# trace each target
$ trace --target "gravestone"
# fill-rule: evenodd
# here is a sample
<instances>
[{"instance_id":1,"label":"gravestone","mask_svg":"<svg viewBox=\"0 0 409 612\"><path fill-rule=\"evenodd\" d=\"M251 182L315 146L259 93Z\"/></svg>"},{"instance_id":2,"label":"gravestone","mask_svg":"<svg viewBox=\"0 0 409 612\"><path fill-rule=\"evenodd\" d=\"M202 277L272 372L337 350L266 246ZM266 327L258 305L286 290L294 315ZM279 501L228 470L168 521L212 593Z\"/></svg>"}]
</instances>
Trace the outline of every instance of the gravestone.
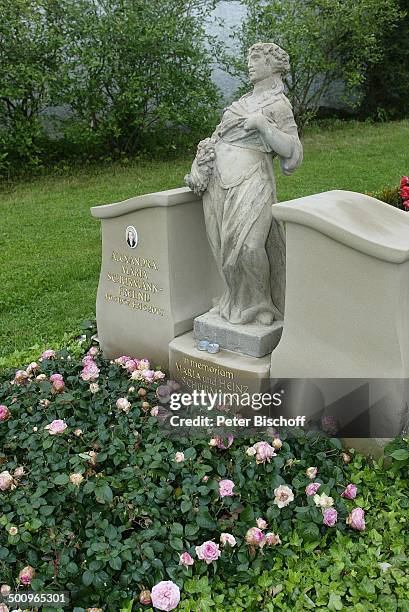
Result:
<instances>
[{"instance_id":1,"label":"gravestone","mask_svg":"<svg viewBox=\"0 0 409 612\"><path fill-rule=\"evenodd\" d=\"M277 204L273 208L273 216L286 224L286 302L283 335L271 358L271 374L276 378L323 379L350 379L350 392L354 391L354 379L377 380L370 387L372 393L380 396L390 387L388 408L376 398L369 399L373 407L370 416L374 424L382 426L386 437L398 435L403 422L409 372L409 216L405 212L363 194L345 191L331 191ZM323 387L327 403L345 393L346 388L337 391L333 383ZM377 445L369 440L351 440L351 445L372 452Z\"/></svg>"},{"instance_id":2,"label":"gravestone","mask_svg":"<svg viewBox=\"0 0 409 612\"><path fill-rule=\"evenodd\" d=\"M94 217L101 220L102 238L102 260L96 308L98 335L104 355L108 358L115 358L124 354L133 357L147 357L156 365L168 368L168 345L173 338L192 329L194 317L208 310L213 300L221 291L221 281L212 263L212 257L206 236L201 198L185 187L136 197L117 203L94 207L90 210Z\"/></svg>"}]
</instances>

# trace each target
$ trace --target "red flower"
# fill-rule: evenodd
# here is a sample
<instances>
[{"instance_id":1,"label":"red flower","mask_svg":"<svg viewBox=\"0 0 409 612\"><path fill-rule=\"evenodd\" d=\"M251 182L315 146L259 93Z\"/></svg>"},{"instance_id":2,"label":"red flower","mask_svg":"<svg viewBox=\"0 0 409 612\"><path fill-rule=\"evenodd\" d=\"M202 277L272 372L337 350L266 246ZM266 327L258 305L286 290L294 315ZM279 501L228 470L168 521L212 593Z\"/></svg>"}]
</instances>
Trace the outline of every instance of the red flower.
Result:
<instances>
[{"instance_id":1,"label":"red flower","mask_svg":"<svg viewBox=\"0 0 409 612\"><path fill-rule=\"evenodd\" d=\"M400 187L402 188L406 186L409 186L409 177L407 176L403 176L401 179L400 183Z\"/></svg>"},{"instance_id":2,"label":"red flower","mask_svg":"<svg viewBox=\"0 0 409 612\"><path fill-rule=\"evenodd\" d=\"M405 200L403 203L403 205L406 211L409 211L409 200Z\"/></svg>"},{"instance_id":3,"label":"red flower","mask_svg":"<svg viewBox=\"0 0 409 612\"><path fill-rule=\"evenodd\" d=\"M403 186L400 190L400 196L401 196L403 200L405 200L409 199L409 186Z\"/></svg>"}]
</instances>

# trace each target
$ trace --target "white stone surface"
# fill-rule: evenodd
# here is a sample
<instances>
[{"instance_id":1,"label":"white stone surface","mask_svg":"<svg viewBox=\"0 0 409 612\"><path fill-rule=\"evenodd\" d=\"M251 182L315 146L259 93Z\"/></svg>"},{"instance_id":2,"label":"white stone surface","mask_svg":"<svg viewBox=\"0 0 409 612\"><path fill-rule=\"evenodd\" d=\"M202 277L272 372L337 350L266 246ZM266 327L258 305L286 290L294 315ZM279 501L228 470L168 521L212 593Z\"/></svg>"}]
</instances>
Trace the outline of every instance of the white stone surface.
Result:
<instances>
[{"instance_id":1,"label":"white stone surface","mask_svg":"<svg viewBox=\"0 0 409 612\"><path fill-rule=\"evenodd\" d=\"M368 196L348 191L331 191L275 205L273 215L285 224L287 253L286 304L283 335L280 342L272 354L271 367L272 376L279 378L387 378L407 379L409 375L409 217L406 213ZM385 423L385 431L394 428L398 434L402 415L395 407L395 412L381 413L372 410L371 417Z\"/></svg>"},{"instance_id":2,"label":"white stone surface","mask_svg":"<svg viewBox=\"0 0 409 612\"><path fill-rule=\"evenodd\" d=\"M284 94L282 77L290 68L288 53L273 43L259 43L250 47L248 60L249 76L254 89L225 110L222 120L210 138L199 143L197 154L190 173L185 178L187 184L198 194L202 194L207 234L218 270L225 283L224 291L215 309L222 319L233 325L257 324L270 327L274 321L282 317L283 296L284 258L285 246L281 225L272 219L272 205L277 201L272 157L279 156L282 173L290 174L301 164L303 154L291 106Z\"/></svg>"},{"instance_id":3,"label":"white stone surface","mask_svg":"<svg viewBox=\"0 0 409 612\"><path fill-rule=\"evenodd\" d=\"M221 348L256 357L262 357L271 353L278 343L280 339L282 331L282 321L276 321L271 326L255 325L257 324L247 325L231 324L222 319L218 314L210 311L194 319L194 332L196 340L202 340L207 339L212 342L217 342Z\"/></svg>"},{"instance_id":4,"label":"white stone surface","mask_svg":"<svg viewBox=\"0 0 409 612\"><path fill-rule=\"evenodd\" d=\"M133 357L148 357L153 363L168 367L168 343L176 336L192 329L194 316L205 312L212 304L212 299L221 292L221 281L217 271L211 264L212 257L207 241L201 200L186 187L140 196L122 202L91 208L92 215L102 221L102 261L96 308L98 335L105 357L114 358L124 354ZM133 225L138 235L138 244L134 249L126 242L126 229Z\"/></svg>"}]
</instances>

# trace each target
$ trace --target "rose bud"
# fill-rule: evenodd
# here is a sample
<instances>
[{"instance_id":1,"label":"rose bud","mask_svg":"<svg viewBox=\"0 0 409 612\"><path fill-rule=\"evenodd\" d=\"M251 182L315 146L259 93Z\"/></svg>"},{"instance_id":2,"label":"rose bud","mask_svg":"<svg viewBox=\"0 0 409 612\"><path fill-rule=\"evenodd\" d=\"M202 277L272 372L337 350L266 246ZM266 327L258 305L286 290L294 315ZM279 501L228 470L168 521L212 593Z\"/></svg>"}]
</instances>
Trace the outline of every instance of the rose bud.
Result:
<instances>
[{"instance_id":1,"label":"rose bud","mask_svg":"<svg viewBox=\"0 0 409 612\"><path fill-rule=\"evenodd\" d=\"M2 422L8 420L11 416L11 414L7 406L3 405L0 405L0 422Z\"/></svg>"},{"instance_id":2,"label":"rose bud","mask_svg":"<svg viewBox=\"0 0 409 612\"><path fill-rule=\"evenodd\" d=\"M26 586L30 585L35 576L35 572L34 568L28 565L21 570L19 574L19 580L22 584Z\"/></svg>"},{"instance_id":3,"label":"rose bud","mask_svg":"<svg viewBox=\"0 0 409 612\"><path fill-rule=\"evenodd\" d=\"M81 482L85 479L84 478L81 473L74 473L69 476L70 482L76 486L80 486Z\"/></svg>"},{"instance_id":4,"label":"rose bud","mask_svg":"<svg viewBox=\"0 0 409 612\"><path fill-rule=\"evenodd\" d=\"M21 478L25 473L24 467L22 466L20 466L15 469L13 474L14 478Z\"/></svg>"},{"instance_id":5,"label":"rose bud","mask_svg":"<svg viewBox=\"0 0 409 612\"><path fill-rule=\"evenodd\" d=\"M342 455L343 462L346 464L350 463L351 459L351 456L347 453L343 452Z\"/></svg>"},{"instance_id":6,"label":"rose bud","mask_svg":"<svg viewBox=\"0 0 409 612\"><path fill-rule=\"evenodd\" d=\"M139 596L139 600L142 605L150 605L152 601L151 598L151 594L149 590L144 590L143 592L142 590Z\"/></svg>"}]
</instances>

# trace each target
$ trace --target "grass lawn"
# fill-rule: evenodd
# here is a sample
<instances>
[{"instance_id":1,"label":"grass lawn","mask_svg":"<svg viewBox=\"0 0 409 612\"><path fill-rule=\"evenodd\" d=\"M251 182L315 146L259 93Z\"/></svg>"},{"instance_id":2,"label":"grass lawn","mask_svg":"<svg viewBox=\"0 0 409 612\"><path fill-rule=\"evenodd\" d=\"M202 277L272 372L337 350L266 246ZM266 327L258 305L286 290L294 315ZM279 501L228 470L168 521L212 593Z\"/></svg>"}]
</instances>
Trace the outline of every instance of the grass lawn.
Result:
<instances>
[{"instance_id":1,"label":"grass lawn","mask_svg":"<svg viewBox=\"0 0 409 612\"><path fill-rule=\"evenodd\" d=\"M48 346L58 346L65 333L75 332L83 319L93 317L100 262L99 223L89 215L90 206L118 201L137 195L181 186L191 163L190 157L176 161L162 162L133 162L125 166L117 164L84 170L62 177L49 176L7 185L0 194L0 234L3 255L0 262L0 366L17 366ZM363 192L377 190L386 185L395 186L401 175L409 173L409 121L376 125L348 123L330 130L312 129L304 138L305 160L301 169L290 177L278 177L278 194L281 201L336 188ZM156 235L152 227L152 241Z\"/></svg>"}]
</instances>

